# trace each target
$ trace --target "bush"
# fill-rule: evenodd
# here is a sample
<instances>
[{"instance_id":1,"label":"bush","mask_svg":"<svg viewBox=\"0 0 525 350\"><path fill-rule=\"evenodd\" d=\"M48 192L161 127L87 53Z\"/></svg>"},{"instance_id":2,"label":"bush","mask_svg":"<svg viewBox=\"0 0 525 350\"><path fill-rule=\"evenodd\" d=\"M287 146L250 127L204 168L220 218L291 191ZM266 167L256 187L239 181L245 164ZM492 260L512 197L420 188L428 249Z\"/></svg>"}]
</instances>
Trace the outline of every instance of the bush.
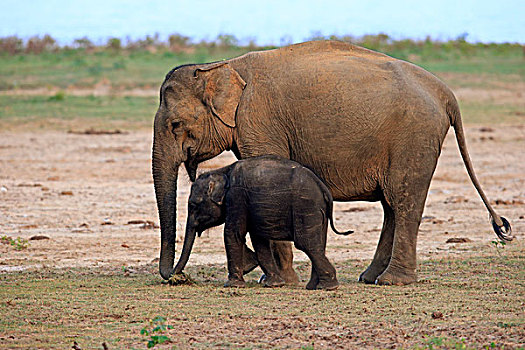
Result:
<instances>
[{"instance_id":1,"label":"bush","mask_svg":"<svg viewBox=\"0 0 525 350\"><path fill-rule=\"evenodd\" d=\"M26 53L39 54L45 52L55 51L59 48L55 40L50 36L46 34L43 38L36 36L30 38L26 44L25 51Z\"/></svg>"},{"instance_id":2,"label":"bush","mask_svg":"<svg viewBox=\"0 0 525 350\"><path fill-rule=\"evenodd\" d=\"M109 38L106 45L107 48L117 51L120 51L122 47L121 40L122 39L116 38Z\"/></svg>"},{"instance_id":3,"label":"bush","mask_svg":"<svg viewBox=\"0 0 525 350\"><path fill-rule=\"evenodd\" d=\"M8 36L10 37L0 38L0 53L7 53L11 55L14 55L23 51L23 40L15 36Z\"/></svg>"}]
</instances>

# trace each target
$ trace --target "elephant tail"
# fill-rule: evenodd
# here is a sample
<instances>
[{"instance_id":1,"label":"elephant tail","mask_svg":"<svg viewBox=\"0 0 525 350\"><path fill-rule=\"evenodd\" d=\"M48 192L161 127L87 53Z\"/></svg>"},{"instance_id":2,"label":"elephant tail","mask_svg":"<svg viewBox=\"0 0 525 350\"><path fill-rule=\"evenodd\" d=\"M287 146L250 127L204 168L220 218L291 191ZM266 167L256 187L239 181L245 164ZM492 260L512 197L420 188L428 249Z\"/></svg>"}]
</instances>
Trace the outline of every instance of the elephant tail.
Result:
<instances>
[{"instance_id":1,"label":"elephant tail","mask_svg":"<svg viewBox=\"0 0 525 350\"><path fill-rule=\"evenodd\" d=\"M509 241L513 240L511 225L504 217L501 217L495 212L481 187L474 171L473 165L468 152L461 116L458 104L454 96L447 102L446 109L447 114L454 129L459 150L466 168L468 174L473 184L481 198L491 217L492 226L494 231L500 240Z\"/></svg>"},{"instance_id":2,"label":"elephant tail","mask_svg":"<svg viewBox=\"0 0 525 350\"><path fill-rule=\"evenodd\" d=\"M333 210L333 198L330 191L327 187L318 177L314 175L316 180L318 183L323 193L324 198L327 205L327 211L326 215L330 223L331 228L336 234L341 235L348 235L353 233L355 231L351 230L341 232L336 229L334 225Z\"/></svg>"}]
</instances>

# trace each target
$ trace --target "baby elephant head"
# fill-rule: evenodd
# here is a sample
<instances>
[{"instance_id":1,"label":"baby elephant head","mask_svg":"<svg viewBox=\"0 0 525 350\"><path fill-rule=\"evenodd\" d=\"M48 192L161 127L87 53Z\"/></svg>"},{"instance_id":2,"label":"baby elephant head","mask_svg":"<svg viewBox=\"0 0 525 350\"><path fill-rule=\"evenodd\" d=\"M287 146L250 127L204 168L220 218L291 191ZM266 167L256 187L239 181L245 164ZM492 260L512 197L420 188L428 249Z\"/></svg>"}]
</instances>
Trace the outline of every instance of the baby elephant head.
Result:
<instances>
[{"instance_id":1,"label":"baby elephant head","mask_svg":"<svg viewBox=\"0 0 525 350\"><path fill-rule=\"evenodd\" d=\"M209 228L223 224L225 220L225 212L223 204L227 185L227 176L223 174L211 173L205 173L197 178L197 180L193 183L188 203L188 209L185 238L182 252L178 262L174 270L175 274L181 273L185 266L189 258L195 238L196 234L200 236L203 231Z\"/></svg>"}]
</instances>

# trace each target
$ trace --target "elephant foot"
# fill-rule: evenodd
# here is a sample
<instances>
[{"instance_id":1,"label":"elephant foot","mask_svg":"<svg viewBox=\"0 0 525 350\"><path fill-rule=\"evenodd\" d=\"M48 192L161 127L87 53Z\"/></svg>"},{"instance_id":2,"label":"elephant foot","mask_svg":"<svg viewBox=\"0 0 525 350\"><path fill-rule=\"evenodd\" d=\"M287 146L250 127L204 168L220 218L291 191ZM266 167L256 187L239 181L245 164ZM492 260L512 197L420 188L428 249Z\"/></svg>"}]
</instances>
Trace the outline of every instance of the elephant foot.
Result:
<instances>
[{"instance_id":1,"label":"elephant foot","mask_svg":"<svg viewBox=\"0 0 525 350\"><path fill-rule=\"evenodd\" d=\"M415 271L411 271L404 269L393 268L389 266L381 275L376 278L375 284L380 285L394 285L399 286L411 284L417 282L417 275Z\"/></svg>"},{"instance_id":2,"label":"elephant foot","mask_svg":"<svg viewBox=\"0 0 525 350\"><path fill-rule=\"evenodd\" d=\"M317 289L325 290L329 290L328 291L337 289L339 287L339 283L335 278L334 280L328 281L322 281L317 285Z\"/></svg>"},{"instance_id":3,"label":"elephant foot","mask_svg":"<svg viewBox=\"0 0 525 350\"><path fill-rule=\"evenodd\" d=\"M279 273L280 275L287 285L297 285L299 282L299 278L296 272L295 272L292 267L291 269L281 270Z\"/></svg>"},{"instance_id":4,"label":"elephant foot","mask_svg":"<svg viewBox=\"0 0 525 350\"><path fill-rule=\"evenodd\" d=\"M286 283L284 279L277 275L276 275L268 277L267 275L264 281L264 287L275 288L284 286Z\"/></svg>"},{"instance_id":5,"label":"elephant foot","mask_svg":"<svg viewBox=\"0 0 525 350\"><path fill-rule=\"evenodd\" d=\"M246 284L244 280L230 279L224 284L224 287L231 288L244 288Z\"/></svg>"},{"instance_id":6,"label":"elephant foot","mask_svg":"<svg viewBox=\"0 0 525 350\"><path fill-rule=\"evenodd\" d=\"M307 284L306 287L307 290L315 290L318 284L319 284L319 280L316 278L311 278Z\"/></svg>"},{"instance_id":7,"label":"elephant foot","mask_svg":"<svg viewBox=\"0 0 525 350\"><path fill-rule=\"evenodd\" d=\"M306 289L311 290L316 290L314 289L322 290L326 290L328 291L337 289L339 286L339 282L334 277L334 279L326 281L320 281L316 284L311 281L307 284Z\"/></svg>"},{"instance_id":8,"label":"elephant foot","mask_svg":"<svg viewBox=\"0 0 525 350\"><path fill-rule=\"evenodd\" d=\"M385 269L385 268L379 269L381 268L375 268L371 265L364 271L363 271L359 277L358 281L367 284L374 284L379 276L382 274Z\"/></svg>"}]
</instances>

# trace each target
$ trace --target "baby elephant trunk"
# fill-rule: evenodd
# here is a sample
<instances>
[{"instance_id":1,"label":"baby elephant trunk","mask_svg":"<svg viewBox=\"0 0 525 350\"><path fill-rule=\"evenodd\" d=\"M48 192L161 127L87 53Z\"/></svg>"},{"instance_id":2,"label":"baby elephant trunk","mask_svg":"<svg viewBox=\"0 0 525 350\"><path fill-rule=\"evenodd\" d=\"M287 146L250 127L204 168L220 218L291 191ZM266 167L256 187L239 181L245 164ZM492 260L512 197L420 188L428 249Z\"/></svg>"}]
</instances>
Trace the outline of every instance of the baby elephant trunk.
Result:
<instances>
[{"instance_id":1,"label":"baby elephant trunk","mask_svg":"<svg viewBox=\"0 0 525 350\"><path fill-rule=\"evenodd\" d=\"M193 245L195 240L196 232L194 225L190 224L189 219L186 227L186 231L183 248L181 255L178 261L174 270L174 274L180 274L185 267L189 259Z\"/></svg>"}]
</instances>

